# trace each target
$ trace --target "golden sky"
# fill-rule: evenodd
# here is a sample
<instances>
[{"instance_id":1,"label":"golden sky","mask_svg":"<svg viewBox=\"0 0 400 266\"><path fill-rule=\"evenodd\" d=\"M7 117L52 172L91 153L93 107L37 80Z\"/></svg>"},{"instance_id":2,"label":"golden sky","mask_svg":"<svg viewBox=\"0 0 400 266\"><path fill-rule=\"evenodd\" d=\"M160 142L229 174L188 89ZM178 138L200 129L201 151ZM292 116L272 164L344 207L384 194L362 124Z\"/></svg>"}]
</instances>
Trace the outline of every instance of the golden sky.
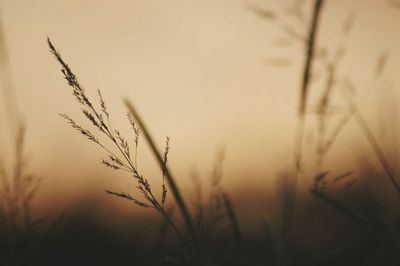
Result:
<instances>
[{"instance_id":1,"label":"golden sky","mask_svg":"<svg viewBox=\"0 0 400 266\"><path fill-rule=\"evenodd\" d=\"M48 35L92 97L96 97L96 90L101 89L114 118L114 125L127 133L129 129L122 100L125 96L133 101L160 145L164 143L165 136L171 136L170 166L186 187L189 182L188 174L194 165L203 176L209 175L216 149L225 144L227 154L224 183L230 191L238 187L248 190L267 184L281 169L290 165L303 56L303 47L299 44L281 48L276 44L286 36L280 25L285 23L302 33L305 27L285 13L285 7L294 1L228 0L167 0L102 1L62 0L1 0L0 5L1 18L19 106L27 125L27 148L31 161L31 169L45 176L44 193L80 191L94 187L118 189L127 185L122 174L103 169L99 163L104 156L97 148L73 131L57 114L65 112L85 124L69 88L61 75L59 66L49 52L45 42ZM382 120L379 105L397 105L399 81L397 74L400 65L399 36L400 12L383 0L329 0L324 7L319 34L319 44L329 49L343 45L347 52L339 71L353 80L357 88L357 98L371 126ZM336 147L340 151L365 145L357 128L350 123ZM139 158L141 167L146 174L159 176L159 170L153 166L152 157L142 144ZM276 21L263 20L247 9L249 5L274 10L280 19ZM0 137L2 150L10 149L5 116L2 109ZM389 55L385 70L379 77L375 77L374 70L378 57L386 51ZM352 13L355 17L353 29L345 38L341 32L343 23ZM278 67L265 63L272 58L284 58L290 65ZM312 89L318 94L318 85Z\"/></svg>"}]
</instances>

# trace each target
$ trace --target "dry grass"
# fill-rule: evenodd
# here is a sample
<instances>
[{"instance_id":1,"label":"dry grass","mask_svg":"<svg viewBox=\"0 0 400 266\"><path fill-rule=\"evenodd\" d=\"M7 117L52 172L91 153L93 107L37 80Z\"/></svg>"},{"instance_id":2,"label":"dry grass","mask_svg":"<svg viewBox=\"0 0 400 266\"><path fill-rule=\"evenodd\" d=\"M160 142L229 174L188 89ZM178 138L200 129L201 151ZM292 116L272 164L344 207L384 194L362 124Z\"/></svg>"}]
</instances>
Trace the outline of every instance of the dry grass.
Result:
<instances>
[{"instance_id":1,"label":"dry grass","mask_svg":"<svg viewBox=\"0 0 400 266\"><path fill-rule=\"evenodd\" d=\"M152 151L158 162L163 173L163 180L166 179L171 190L178 207L183 217L189 233L193 242L195 242L194 229L192 220L183 198L175 181L169 169L166 164L167 155L169 148L169 140L167 137L167 143L165 151L164 156L162 156L155 144L155 143L143 121L130 101L126 99L125 103L128 109L136 118L140 127L142 130L146 139L150 146ZM163 184L163 196L166 191L164 183Z\"/></svg>"},{"instance_id":2,"label":"dry grass","mask_svg":"<svg viewBox=\"0 0 400 266\"><path fill-rule=\"evenodd\" d=\"M301 83L297 116L297 121L294 146L294 158L292 170L288 175L284 175L286 179L285 184L283 203L284 201L283 213L282 240L282 246L286 245L289 230L292 222L296 199L298 179L302 172L303 141L306 119L306 115L308 104L308 99L315 56L317 49L316 44L319 22L325 0L317 0L313 1L311 17L309 24L304 11L304 1L295 1L293 5L286 9L286 14L293 18L299 24L303 26L307 29L306 33L300 33L287 23L279 24L289 39L297 42L303 45L305 50L304 63ZM252 6L249 9L262 18L270 20L277 20L276 12Z\"/></svg>"},{"instance_id":3,"label":"dry grass","mask_svg":"<svg viewBox=\"0 0 400 266\"><path fill-rule=\"evenodd\" d=\"M31 202L35 197L41 183L41 178L31 174L28 172L26 159L24 153L24 146L25 130L23 126L20 126L17 137L14 149L15 156L14 165L11 171L7 170L3 162L0 160L0 195L1 211L0 215L4 216L5 233L7 234L7 242L5 254L6 254L4 263L12 265L16 264L22 261L32 247L31 242L33 241L32 237L33 229L44 220L40 219L32 219L31 214Z\"/></svg>"},{"instance_id":4,"label":"dry grass","mask_svg":"<svg viewBox=\"0 0 400 266\"><path fill-rule=\"evenodd\" d=\"M298 178L301 172L302 166L301 167L302 161L303 139L305 124L305 115L307 107L307 100L309 92L310 80L312 69L315 51L316 36L321 12L324 1L322 0L315 0L313 8L313 12L311 18L311 22L307 37L305 58L303 72L303 76L302 80L298 114L298 120L296 128L295 146L294 155L294 165L292 173L289 176L290 179L288 183L289 188L288 191L288 197L286 210L284 213L284 222L283 241L286 242L287 235L293 218L293 214L295 206L297 186Z\"/></svg>"},{"instance_id":5,"label":"dry grass","mask_svg":"<svg viewBox=\"0 0 400 266\"><path fill-rule=\"evenodd\" d=\"M347 90L342 90L343 94L342 95L353 115L357 124L361 130L367 141L370 146L381 164L387 175L390 181L397 192L400 196L400 186L396 178L395 174L386 157L378 142L372 133L367 123L355 104L352 100L348 93L348 89L354 90L354 86L352 84L350 80L345 80L345 85L347 86Z\"/></svg>"},{"instance_id":6,"label":"dry grass","mask_svg":"<svg viewBox=\"0 0 400 266\"><path fill-rule=\"evenodd\" d=\"M116 191L106 190L107 194L126 200L140 207L154 210L163 217L155 247L157 256L164 247L169 251L163 258L163 263L177 265L258 265L267 261L275 265L297 265L296 254L290 246L291 234L303 230L294 226L294 212L298 198L297 187L303 172L303 141L306 122L306 115L309 111L317 116L316 172L310 192L313 197L349 221L371 239L378 244L372 255L366 257L373 259L370 265L379 265L379 259L389 261L388 257L392 253L386 251L389 244L395 242L389 235L396 235L399 231L398 227L378 229L371 217L366 216L361 208L354 207L343 199L332 188L343 180L348 179L351 173L330 176L325 169L326 156L337 140L339 133L353 116L376 155L396 191L400 194L400 188L394 171L364 118L351 97L343 94L347 105L338 124L329 123L331 115L338 113L332 107L332 95L341 78L338 74L339 63L345 51L340 46L332 58L321 56L323 47L319 47L317 37L324 0L313 0L310 20L305 16L303 1L296 1L295 7L287 9L286 13L308 29L303 34L289 25L280 24L290 41L303 44L305 48L304 62L300 89L294 152L294 162L291 171L282 178L282 217L280 230L275 230L269 222L266 227L267 236L261 246L266 249L260 253L266 253L274 259L255 258L250 239L241 229L239 219L232 201L222 184L223 176L223 165L225 154L223 150L218 152L209 179L210 194L205 195L200 177L194 175L193 211L188 206L177 183L177 179L167 165L170 148L170 138L166 138L164 151L159 150L148 128L130 100L123 101L128 109L127 120L132 129L133 141L129 141L121 132L113 126L110 112L100 91L96 102L91 100L73 72L48 38L48 46L61 67L62 72L91 128L86 128L66 114L61 115L73 128L103 150L107 157L101 162L106 167L128 173L137 184L133 191ZM4 167L0 167L0 175L2 183L2 211L5 215L11 245L9 252L12 258L16 258L15 238L19 230L16 225L20 223L25 231L31 230L40 220L32 221L29 206L40 184L40 179L26 174L25 162L23 158L23 141L24 131L21 127L16 144L16 163L13 171L7 171ZM142 134L149 146L160 168L162 185L156 189L152 184L151 179L144 176L137 166L137 151ZM322 63L324 83L315 109L310 108L309 97L315 63ZM279 17L276 12L249 6L250 10L262 18L274 21ZM186 231L182 230L172 215L172 209L166 207L167 198L171 194L175 203L172 208L182 216ZM384 53L379 59L375 72L376 76L381 75L389 55ZM349 34L356 15L351 14L342 25L344 34ZM274 58L266 62L276 66L284 66L290 63L290 59ZM181 242L168 242L168 236L171 228ZM307 207L315 212L309 216L318 216L320 211L313 207ZM317 228L318 224L311 222L307 225ZM221 249L228 254L221 255ZM281 41L279 45L288 45ZM347 86L353 86L348 81ZM280 236L274 238L274 233Z\"/></svg>"},{"instance_id":7,"label":"dry grass","mask_svg":"<svg viewBox=\"0 0 400 266\"><path fill-rule=\"evenodd\" d=\"M19 109L14 81L11 74L10 58L4 33L2 20L0 16L0 64L1 74L2 74L0 79L3 93L3 101L6 121L8 129L10 135L10 139L14 141L13 137L18 135L18 128L22 122L20 112L19 114Z\"/></svg>"},{"instance_id":8,"label":"dry grass","mask_svg":"<svg viewBox=\"0 0 400 266\"><path fill-rule=\"evenodd\" d=\"M109 194L130 201L141 207L154 209L164 217L165 221L161 226L157 250L166 237L167 232L166 223L172 228L180 239L184 249L188 249L189 253L181 254L187 260L204 260L203 255L209 243L205 246L199 247L200 231L196 232L191 215L167 164L170 145L170 140L167 136L164 152L160 152L143 120L129 100L124 100L129 112L127 117L135 135L134 150L124 136L112 126L109 112L100 91L98 91L99 101L99 108L91 101L75 75L48 38L48 43L50 50L62 67L62 72L72 90L77 101L83 109L83 114L96 130L108 139L110 144L105 143L90 130L80 125L67 115L61 115L76 130L107 153L107 158L102 162L105 166L115 170L121 170L129 173L137 182L137 190L143 196L139 198L128 192L105 191ZM210 202L217 205L211 204L208 211L212 216L210 224L206 225L206 221L202 219L203 205L201 198L200 182L197 188L198 225L202 227L213 226L226 218L229 224L228 228L231 232L236 242L235 246L241 249L243 241L238 219L233 205L227 193L223 191L221 183L222 177L222 165L224 158L224 152L220 151L217 155L210 181L212 191ZM137 148L139 140L139 133L143 134L153 153L162 171L161 197L157 198L149 181L139 171L136 164L137 158ZM189 239L182 233L169 213L165 208L165 204L167 196L167 189L166 182L175 200L176 206L183 218L189 235ZM115 153L110 145L114 146Z\"/></svg>"},{"instance_id":9,"label":"dry grass","mask_svg":"<svg viewBox=\"0 0 400 266\"><path fill-rule=\"evenodd\" d=\"M318 46L316 34L318 29L319 19L324 1L312 1L313 10L310 20L310 25L307 32L303 33L286 24L278 24L286 34L289 40L284 43L279 42L278 46L290 45L294 42L304 44L306 48L300 94L294 156L294 167L290 174L283 176L283 184L280 188L283 196L283 210L282 233L280 252L280 264L290 264L290 254L287 247L290 224L293 220L293 215L296 198L296 189L298 177L302 174L303 138L306 119L306 112L311 112L317 115L316 167L314 183L310 190L311 194L317 199L316 204L320 201L332 207L351 221L374 239L379 237L369 221L328 193L326 193L326 182L328 173L324 169L325 157L334 144L340 132L349 121L353 117L376 155L394 188L399 192L399 186L393 170L389 164L387 158L355 104L351 97L341 91L345 100L346 107L342 108L333 107L331 103L332 95L338 84L342 86L341 82L348 86L350 82L342 82L343 78L338 75L339 64L345 53L345 49L342 45L337 47L331 58L328 57L329 53L326 48ZM313 82L310 78L313 73L313 63L321 64L324 82L318 104L310 110L307 98L310 92L310 87ZM303 7L304 1L295 1L296 3L287 14L302 25L307 25ZM250 10L261 18L276 22L279 18L276 12L251 6ZM385 50L378 58L374 71L377 78L384 70L389 53ZM353 27L356 16L351 12L342 25L342 31L343 37L347 37ZM273 61L269 60L270 65L277 66L282 66L283 59ZM332 124L330 117L340 114L341 118L336 124ZM317 217L319 209L315 207L314 212ZM340 180L340 177L332 180ZM318 226L317 223L311 226Z\"/></svg>"},{"instance_id":10,"label":"dry grass","mask_svg":"<svg viewBox=\"0 0 400 266\"><path fill-rule=\"evenodd\" d=\"M96 107L88 97L84 89L78 81L77 78L70 68L64 61L59 53L48 38L48 43L50 50L62 67L62 72L72 90L77 101L83 109L83 114L87 119L101 134L105 136L118 152L115 152L98 138L89 130L81 126L66 114L61 114L62 117L67 120L70 125L92 142L104 150L107 154L107 158L102 161L105 166L115 170L120 170L128 172L134 178L137 183L136 189L142 196L142 198L133 197L129 192L118 192L106 190L108 194L128 200L141 207L154 209L163 216L174 230L181 241L186 242L186 240L164 207L167 195L167 191L164 182L162 185L162 194L160 198L157 198L149 181L139 171L136 164L137 158L136 154L139 137L139 128L136 126L133 112L128 113L128 120L132 128L135 135L135 148L133 151L127 139L123 136L119 130L113 128L110 118L110 114L100 91L98 91L100 109ZM160 156L159 160L163 174L163 178L169 174L166 166L169 147L169 142L167 138L167 143L164 155L164 159ZM147 139L148 139L148 132L139 118L138 122Z\"/></svg>"}]
</instances>

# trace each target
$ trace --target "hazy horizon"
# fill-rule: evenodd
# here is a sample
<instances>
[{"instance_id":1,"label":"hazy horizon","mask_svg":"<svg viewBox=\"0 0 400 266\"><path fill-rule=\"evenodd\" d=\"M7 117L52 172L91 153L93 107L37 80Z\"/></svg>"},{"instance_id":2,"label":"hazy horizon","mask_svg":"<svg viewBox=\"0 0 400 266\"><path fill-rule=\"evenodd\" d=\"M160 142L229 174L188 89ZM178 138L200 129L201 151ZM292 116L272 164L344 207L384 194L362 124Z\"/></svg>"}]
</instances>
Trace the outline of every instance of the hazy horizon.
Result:
<instances>
[{"instance_id":1,"label":"hazy horizon","mask_svg":"<svg viewBox=\"0 0 400 266\"><path fill-rule=\"evenodd\" d=\"M48 36L76 74L90 96L96 98L97 89L101 90L112 114L113 123L128 136L130 132L122 99L132 99L161 148L167 135L171 138L170 166L178 178L179 185L187 192L191 189L190 173L195 166L205 183L211 172L216 150L222 146L226 147L223 184L233 195L235 191L269 190L275 185L278 175L291 166L299 86L303 64L303 48L299 43L286 47L277 45L286 36L279 23L262 19L249 10L249 5L271 10L299 32L306 32L305 28L285 13L284 5L277 1L182 1L52 1L48 0L34 1L0 1L2 26L19 108L27 127L27 150L31 171L43 177L44 182L37 199L39 205L47 204L48 198L73 202L76 195L80 198L87 193L101 197L103 189L123 189L134 186L127 175L106 169L100 164L104 154L68 126L57 114L65 112L84 125L88 125L80 114L80 110L60 72L60 67L49 52L46 42ZM318 36L320 45L330 49L343 45L347 52L338 70L356 84L359 107L376 134L386 134L379 130L384 116L391 116L400 96L395 89L400 84L395 71L400 67L399 36L396 31L400 21L399 11L382 0L355 1L335 0L325 4ZM358 169L358 154L367 154L373 163L375 159L354 121L350 121L340 135L333 151L328 156L326 169L339 173ZM155 185L160 183L161 173L142 138L139 148L139 166ZM2 123L0 142L3 157L9 162L10 140L3 109L0 115ZM311 157L305 160L312 162L314 147L312 146L315 116L309 114L305 142L305 150ZM388 57L384 70L377 78L374 73L378 58L386 52ZM346 37L342 33L343 24L350 15L355 18L352 30ZM318 84L312 87L310 106L316 102L320 89ZM275 66L267 63L279 58L284 66ZM337 94L334 101L344 106ZM309 172L313 172L314 166L311 162ZM395 121L385 126L395 127Z\"/></svg>"}]
</instances>

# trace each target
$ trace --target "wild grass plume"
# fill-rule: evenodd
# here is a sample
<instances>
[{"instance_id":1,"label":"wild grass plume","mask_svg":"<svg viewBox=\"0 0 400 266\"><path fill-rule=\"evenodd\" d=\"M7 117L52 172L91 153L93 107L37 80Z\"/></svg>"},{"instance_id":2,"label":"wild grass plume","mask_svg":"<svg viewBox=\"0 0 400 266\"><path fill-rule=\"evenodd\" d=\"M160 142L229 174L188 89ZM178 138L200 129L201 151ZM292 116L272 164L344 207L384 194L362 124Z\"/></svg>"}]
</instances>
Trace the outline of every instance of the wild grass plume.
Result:
<instances>
[{"instance_id":1,"label":"wild grass plume","mask_svg":"<svg viewBox=\"0 0 400 266\"><path fill-rule=\"evenodd\" d=\"M72 89L75 98L81 107L83 114L86 118L99 133L107 138L109 142L118 152L113 152L111 148L92 133L92 131L81 126L66 114L60 114L70 125L89 140L94 143L106 152L107 156L102 162L105 166L115 170L122 170L127 172L136 180L137 184L136 189L142 197L132 196L129 192L121 191L120 192L105 190L109 194L132 202L140 207L151 208L157 211L167 220L181 240L185 242L185 238L178 228L175 223L165 210L164 205L167 196L167 192L164 181L162 185L162 195L157 197L149 181L138 171L137 164L137 148L139 140L139 128L135 122L134 115L131 111L127 114L127 118L133 130L134 136L134 150L131 145L121 132L113 127L110 118L110 113L99 89L98 92L98 102L100 107L96 107L86 94L85 89L81 85L75 75L48 38L48 44L50 51L61 65L61 70L68 84ZM160 158L160 162L163 181L166 174L166 166L169 149L169 140L168 137L164 154L164 159ZM142 123L139 123L142 131L146 136L147 132Z\"/></svg>"},{"instance_id":2,"label":"wild grass plume","mask_svg":"<svg viewBox=\"0 0 400 266\"><path fill-rule=\"evenodd\" d=\"M36 195L41 183L42 179L39 177L30 173L28 169L27 161L24 150L25 142L25 129L23 125L20 125L14 148L15 160L11 171L7 169L5 163L0 159L0 218L3 218L1 222L5 227L0 229L0 234L5 233L7 237L7 243L4 251L4 256L0 256L0 262L5 264L16 265L22 261L28 253L32 247L31 243L33 240L33 231L37 225L43 221L42 219L33 219L31 213L31 204Z\"/></svg>"}]
</instances>

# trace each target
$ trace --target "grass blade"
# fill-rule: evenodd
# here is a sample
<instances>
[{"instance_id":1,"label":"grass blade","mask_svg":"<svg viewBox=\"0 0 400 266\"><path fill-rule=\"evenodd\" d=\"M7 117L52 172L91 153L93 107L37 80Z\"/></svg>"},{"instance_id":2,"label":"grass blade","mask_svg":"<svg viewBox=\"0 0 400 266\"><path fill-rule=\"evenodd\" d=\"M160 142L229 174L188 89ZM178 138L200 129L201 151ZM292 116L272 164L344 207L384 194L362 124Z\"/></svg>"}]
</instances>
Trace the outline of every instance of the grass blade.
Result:
<instances>
[{"instance_id":1,"label":"grass blade","mask_svg":"<svg viewBox=\"0 0 400 266\"><path fill-rule=\"evenodd\" d=\"M165 164L162 155L156 145L148 130L143 121L135 109L132 103L127 99L125 99L124 102L128 109L132 114L135 118L139 125L142 130L143 134L149 145L161 168L165 170L165 176L174 198L180 211L186 225L188 231L193 241L195 240L194 228L192 220L190 214L178 187L169 169Z\"/></svg>"},{"instance_id":2,"label":"grass blade","mask_svg":"<svg viewBox=\"0 0 400 266\"><path fill-rule=\"evenodd\" d=\"M400 195L400 186L396 180L394 172L385 156L376 139L373 135L367 123L360 112L359 112L357 107L348 94L342 90L342 95L349 108L353 114L354 117L357 124L366 138L368 143L370 145L385 171L390 181L393 185L399 195ZM347 80L346 84L352 88L354 88L351 82Z\"/></svg>"},{"instance_id":3,"label":"grass blade","mask_svg":"<svg viewBox=\"0 0 400 266\"><path fill-rule=\"evenodd\" d=\"M1 79L1 84L3 91L3 102L5 109L5 117L8 124L10 137L12 140L17 133L21 118L19 112L19 108L17 98L16 91L12 77L11 72L10 58L8 49L3 28L3 24L0 16L0 55Z\"/></svg>"},{"instance_id":4,"label":"grass blade","mask_svg":"<svg viewBox=\"0 0 400 266\"><path fill-rule=\"evenodd\" d=\"M234 208L232 203L229 197L226 193L222 192L221 194L225 207L227 214L228 217L232 227L233 233L240 248L241 246L242 248L243 240L238 219Z\"/></svg>"},{"instance_id":5,"label":"grass blade","mask_svg":"<svg viewBox=\"0 0 400 266\"><path fill-rule=\"evenodd\" d=\"M316 35L319 23L320 14L323 6L324 0L315 0L310 28L308 34L306 46L306 52L303 75L301 86L301 90L298 114L298 120L296 128L294 159L294 166L288 181L287 199L285 199L286 205L284 209L282 240L284 244L287 239L287 234L293 218L293 213L295 205L297 187L298 177L301 171L302 153L303 139L305 124L305 113L307 104L307 100L314 56L315 49Z\"/></svg>"}]
</instances>

